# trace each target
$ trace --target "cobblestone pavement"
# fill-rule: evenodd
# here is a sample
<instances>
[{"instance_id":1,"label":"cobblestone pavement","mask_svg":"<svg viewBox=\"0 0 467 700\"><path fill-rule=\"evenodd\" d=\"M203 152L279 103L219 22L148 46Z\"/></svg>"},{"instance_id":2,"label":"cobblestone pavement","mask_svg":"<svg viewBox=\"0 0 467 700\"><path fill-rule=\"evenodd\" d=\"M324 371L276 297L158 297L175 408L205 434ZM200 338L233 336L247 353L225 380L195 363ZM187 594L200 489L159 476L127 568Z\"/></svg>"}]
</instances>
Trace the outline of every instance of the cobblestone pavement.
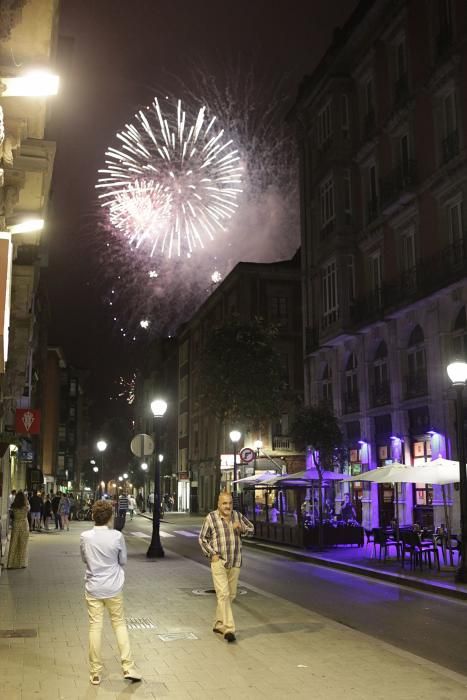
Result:
<instances>
[{"instance_id":1,"label":"cobblestone pavement","mask_svg":"<svg viewBox=\"0 0 467 700\"><path fill-rule=\"evenodd\" d=\"M87 616L83 598L83 565L79 556L79 532L91 524L72 523L70 531L33 534L30 539L30 564L26 570L3 571L0 582L0 697L10 700L75 700L101 698L123 699L128 697L184 699L237 698L312 698L316 700L332 700L345 696L346 700L426 699L463 700L467 697L467 678L383 643L282 599L247 586L234 606L239 640L230 646L211 631L215 599L210 595L194 595L192 591L212 587L208 568L168 552L165 559L151 562L144 557L148 542L134 537L127 537L129 553L125 599L134 656L144 679L140 684L129 684L122 678L112 630L106 621L103 649L105 668L101 687L90 686L87 661Z\"/></svg>"}]
</instances>

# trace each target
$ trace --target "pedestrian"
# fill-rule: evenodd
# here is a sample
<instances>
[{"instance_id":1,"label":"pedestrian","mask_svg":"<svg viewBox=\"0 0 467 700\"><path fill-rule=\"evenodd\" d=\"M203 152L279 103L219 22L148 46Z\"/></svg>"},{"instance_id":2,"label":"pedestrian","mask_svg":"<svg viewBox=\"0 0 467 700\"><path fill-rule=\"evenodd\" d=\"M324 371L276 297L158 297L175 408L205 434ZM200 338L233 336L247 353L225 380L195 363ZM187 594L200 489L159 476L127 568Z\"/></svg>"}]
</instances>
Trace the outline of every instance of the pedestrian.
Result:
<instances>
[{"instance_id":1,"label":"pedestrian","mask_svg":"<svg viewBox=\"0 0 467 700\"><path fill-rule=\"evenodd\" d=\"M140 512L144 512L144 500L143 496L140 491L140 493L138 493L136 498L137 506Z\"/></svg>"},{"instance_id":2,"label":"pedestrian","mask_svg":"<svg viewBox=\"0 0 467 700\"><path fill-rule=\"evenodd\" d=\"M76 501L73 494L71 492L68 496L70 507L69 516L69 520L71 521L75 519L76 509Z\"/></svg>"},{"instance_id":3,"label":"pedestrian","mask_svg":"<svg viewBox=\"0 0 467 700\"><path fill-rule=\"evenodd\" d=\"M202 550L206 557L210 559L212 577L217 599L217 605L213 631L218 634L222 634L225 640L230 643L236 641L235 626L231 604L236 596L238 581L242 560L241 556L242 546L241 537L254 533L254 525L239 512L233 510L232 495L227 492L222 492L219 496L217 510L210 512L205 519L199 537L199 542Z\"/></svg>"},{"instance_id":4,"label":"pedestrian","mask_svg":"<svg viewBox=\"0 0 467 700\"><path fill-rule=\"evenodd\" d=\"M61 498L61 492L58 491L53 497L51 502L52 506L52 511L54 516L55 524L55 529L58 530L58 529L62 530L63 526L60 513L59 512L59 506Z\"/></svg>"},{"instance_id":5,"label":"pedestrian","mask_svg":"<svg viewBox=\"0 0 467 700\"><path fill-rule=\"evenodd\" d=\"M70 502L66 493L61 495L60 501L59 503L58 510L61 520L62 527L61 528L62 530L66 528L69 532L69 524Z\"/></svg>"},{"instance_id":6,"label":"pedestrian","mask_svg":"<svg viewBox=\"0 0 467 700\"><path fill-rule=\"evenodd\" d=\"M52 512L52 506L49 493L48 495L47 493L43 506L43 519L44 529L48 531L49 529L49 520L51 516Z\"/></svg>"},{"instance_id":7,"label":"pedestrian","mask_svg":"<svg viewBox=\"0 0 467 700\"><path fill-rule=\"evenodd\" d=\"M128 507L130 514L130 520L133 520L135 508L136 508L136 501L133 495L130 494L128 497Z\"/></svg>"},{"instance_id":8,"label":"pedestrian","mask_svg":"<svg viewBox=\"0 0 467 700\"><path fill-rule=\"evenodd\" d=\"M12 531L8 553L7 568L9 569L26 568L28 563L28 551L29 529L28 521L27 517L29 509L29 504L25 497L23 491L18 491L12 504L13 520Z\"/></svg>"},{"instance_id":9,"label":"pedestrian","mask_svg":"<svg viewBox=\"0 0 467 700\"><path fill-rule=\"evenodd\" d=\"M41 529L41 521L42 499L35 489L29 503L30 503L31 525L30 530L33 531L35 530L40 531Z\"/></svg>"},{"instance_id":10,"label":"pedestrian","mask_svg":"<svg viewBox=\"0 0 467 700\"><path fill-rule=\"evenodd\" d=\"M104 608L108 610L119 649L124 678L133 682L141 681L141 676L136 670L131 652L128 631L125 621L123 601L124 567L127 562L127 552L124 538L120 531L107 527L113 515L112 503L107 500L99 500L94 503L92 512L95 525L91 530L87 530L81 534L80 542L81 556L86 565L85 584L85 595L89 619L89 648L90 680L93 685L99 685L101 680L102 663L101 658L101 646L104 612Z\"/></svg>"},{"instance_id":11,"label":"pedestrian","mask_svg":"<svg viewBox=\"0 0 467 700\"><path fill-rule=\"evenodd\" d=\"M154 512L153 511L155 499L155 496L153 491L151 491L148 496L148 508L150 513Z\"/></svg>"}]
</instances>

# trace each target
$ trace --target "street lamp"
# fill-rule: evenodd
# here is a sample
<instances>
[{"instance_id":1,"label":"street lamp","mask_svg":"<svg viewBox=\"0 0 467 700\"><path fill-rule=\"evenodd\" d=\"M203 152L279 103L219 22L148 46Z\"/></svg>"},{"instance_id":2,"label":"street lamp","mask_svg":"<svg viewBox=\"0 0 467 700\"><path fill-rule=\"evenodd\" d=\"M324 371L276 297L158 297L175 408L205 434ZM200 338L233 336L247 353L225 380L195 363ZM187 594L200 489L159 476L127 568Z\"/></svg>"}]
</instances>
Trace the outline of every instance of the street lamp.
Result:
<instances>
[{"instance_id":1,"label":"street lamp","mask_svg":"<svg viewBox=\"0 0 467 700\"><path fill-rule=\"evenodd\" d=\"M98 450L101 454L101 468L102 476L104 476L104 452L107 448L107 444L105 440L100 439L96 444L96 446ZM102 489L100 486L100 489L99 498L102 498Z\"/></svg>"},{"instance_id":2,"label":"street lamp","mask_svg":"<svg viewBox=\"0 0 467 700\"><path fill-rule=\"evenodd\" d=\"M47 71L41 70L32 70L21 75L13 76L0 76L0 93L2 97L45 97L57 94L59 86L59 77Z\"/></svg>"},{"instance_id":3,"label":"street lamp","mask_svg":"<svg viewBox=\"0 0 467 700\"><path fill-rule=\"evenodd\" d=\"M140 465L144 475L143 499L143 503L142 510L144 511L146 510L148 493L147 492L147 483L146 474L148 469L148 465L145 461Z\"/></svg>"},{"instance_id":4,"label":"street lamp","mask_svg":"<svg viewBox=\"0 0 467 700\"><path fill-rule=\"evenodd\" d=\"M464 415L463 390L467 380L467 363L460 361L451 362L447 367L447 373L456 391L456 408L457 442L460 479L460 488L459 492L460 504L461 534L461 563L456 572L456 581L466 583L467 581L467 566L466 562L467 544L467 517L466 509L467 485L466 464L464 430Z\"/></svg>"},{"instance_id":5,"label":"street lamp","mask_svg":"<svg viewBox=\"0 0 467 700\"><path fill-rule=\"evenodd\" d=\"M237 444L241 437L240 431L236 430L232 430L230 433L230 439L233 445L234 458L233 473L233 479L234 493L237 494L237 463L236 459L237 455Z\"/></svg>"},{"instance_id":6,"label":"street lamp","mask_svg":"<svg viewBox=\"0 0 467 700\"><path fill-rule=\"evenodd\" d=\"M160 461L156 456L156 452L154 452L154 499L152 535L151 542L146 555L149 558L161 558L165 555L160 539ZM154 426L155 448L159 447L159 421L165 415L167 408L167 403L162 399L156 399L151 402L151 408L154 418Z\"/></svg>"}]
</instances>

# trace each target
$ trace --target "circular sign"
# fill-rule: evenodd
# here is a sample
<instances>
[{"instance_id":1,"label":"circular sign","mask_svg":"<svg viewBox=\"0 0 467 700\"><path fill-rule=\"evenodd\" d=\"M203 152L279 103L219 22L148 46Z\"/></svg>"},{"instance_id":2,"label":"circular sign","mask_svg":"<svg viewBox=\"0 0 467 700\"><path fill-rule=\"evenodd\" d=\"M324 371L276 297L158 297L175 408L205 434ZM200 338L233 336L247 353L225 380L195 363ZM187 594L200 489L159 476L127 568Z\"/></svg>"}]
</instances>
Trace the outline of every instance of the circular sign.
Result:
<instances>
[{"instance_id":1,"label":"circular sign","mask_svg":"<svg viewBox=\"0 0 467 700\"><path fill-rule=\"evenodd\" d=\"M240 449L239 455L242 461L248 463L252 461L255 457L255 451L252 449L248 447L244 447L241 451Z\"/></svg>"},{"instance_id":2,"label":"circular sign","mask_svg":"<svg viewBox=\"0 0 467 700\"><path fill-rule=\"evenodd\" d=\"M143 457L148 456L153 454L154 450L154 442L152 438L148 435L142 433L137 435L132 439L130 444L130 448L133 454L138 457Z\"/></svg>"}]
</instances>

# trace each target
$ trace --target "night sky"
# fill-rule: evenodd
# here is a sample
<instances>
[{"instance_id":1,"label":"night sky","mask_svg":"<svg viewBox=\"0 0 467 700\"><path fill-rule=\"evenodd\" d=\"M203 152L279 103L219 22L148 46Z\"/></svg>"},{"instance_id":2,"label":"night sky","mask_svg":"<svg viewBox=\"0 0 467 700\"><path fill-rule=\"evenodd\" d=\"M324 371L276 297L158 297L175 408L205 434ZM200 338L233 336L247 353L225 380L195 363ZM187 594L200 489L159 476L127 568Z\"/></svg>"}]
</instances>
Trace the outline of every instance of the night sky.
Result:
<instances>
[{"instance_id":1,"label":"night sky","mask_svg":"<svg viewBox=\"0 0 467 700\"><path fill-rule=\"evenodd\" d=\"M356 4L356 0L238 0L234 2L206 0L65 0L61 4L60 35L74 39L71 57L63 63L61 92L54 107L50 136L57 140L51 211L49 276L52 311L51 343L61 345L69 361L92 372L91 390L96 401L93 417L95 428L113 406L107 403L113 380L132 369L146 349L142 344L129 342L116 332L111 312L105 302L109 276L103 275L103 268L108 269L110 249L104 250L95 190L98 168L102 167L105 149L138 108L151 102L156 92L166 91L179 94L179 81L191 88L191 65L202 63L221 82L223 73L220 67L236 60L252 64L256 75L276 75L285 81L288 96L292 101L302 77L311 72L331 41L333 28L344 23ZM251 256L262 260L262 252L259 248Z\"/></svg>"}]
</instances>

